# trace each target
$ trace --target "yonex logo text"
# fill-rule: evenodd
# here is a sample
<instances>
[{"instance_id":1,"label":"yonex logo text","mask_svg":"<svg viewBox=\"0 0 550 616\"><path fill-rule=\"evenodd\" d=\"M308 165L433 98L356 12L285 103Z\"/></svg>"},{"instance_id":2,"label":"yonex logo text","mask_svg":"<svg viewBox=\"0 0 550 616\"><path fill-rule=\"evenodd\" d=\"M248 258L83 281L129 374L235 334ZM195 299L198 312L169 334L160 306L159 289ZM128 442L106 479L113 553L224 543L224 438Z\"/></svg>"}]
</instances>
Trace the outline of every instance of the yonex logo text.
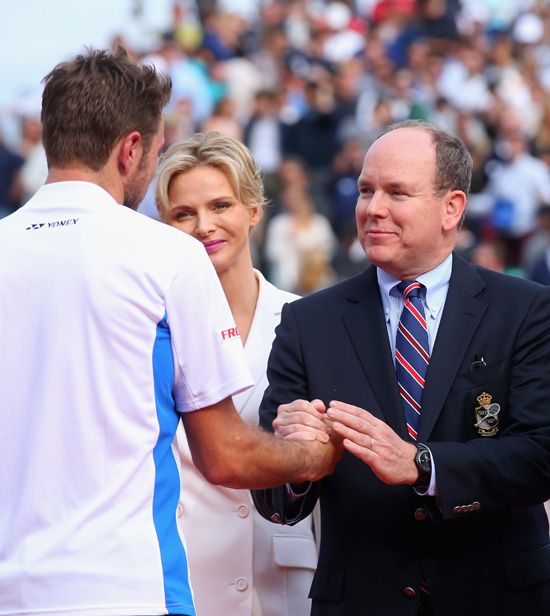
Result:
<instances>
[{"instance_id":1,"label":"yonex logo text","mask_svg":"<svg viewBox=\"0 0 550 616\"><path fill-rule=\"evenodd\" d=\"M73 218L59 221L54 221L46 223L34 223L26 227L26 230L36 230L44 228L51 228L67 226L71 225L75 225L79 219Z\"/></svg>"}]
</instances>

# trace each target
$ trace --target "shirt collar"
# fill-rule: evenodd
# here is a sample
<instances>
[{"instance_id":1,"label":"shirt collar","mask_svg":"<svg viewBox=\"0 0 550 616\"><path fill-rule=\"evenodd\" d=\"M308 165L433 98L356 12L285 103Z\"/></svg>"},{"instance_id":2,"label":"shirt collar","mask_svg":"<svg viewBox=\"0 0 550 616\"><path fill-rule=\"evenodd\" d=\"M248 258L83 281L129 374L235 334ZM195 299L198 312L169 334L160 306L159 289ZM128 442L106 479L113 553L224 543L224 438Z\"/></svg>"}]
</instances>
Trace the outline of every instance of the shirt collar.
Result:
<instances>
[{"instance_id":1,"label":"shirt collar","mask_svg":"<svg viewBox=\"0 0 550 616\"><path fill-rule=\"evenodd\" d=\"M42 185L38 190L36 195L54 202L60 207L67 205L73 207L75 203L75 196L79 205L93 205L97 207L98 202L107 205L120 206L110 193L96 183L85 181L71 180L69 181L60 181ZM28 205L33 205L40 202L39 200L30 200Z\"/></svg>"},{"instance_id":2,"label":"shirt collar","mask_svg":"<svg viewBox=\"0 0 550 616\"><path fill-rule=\"evenodd\" d=\"M443 262L431 270L417 277L416 280L425 286L426 292L424 301L427 308L433 318L437 317L445 302L452 270L452 253ZM377 268L377 277L383 304L386 313L390 305L390 295L398 295L398 291L394 288L401 280L394 277L380 268Z\"/></svg>"}]
</instances>

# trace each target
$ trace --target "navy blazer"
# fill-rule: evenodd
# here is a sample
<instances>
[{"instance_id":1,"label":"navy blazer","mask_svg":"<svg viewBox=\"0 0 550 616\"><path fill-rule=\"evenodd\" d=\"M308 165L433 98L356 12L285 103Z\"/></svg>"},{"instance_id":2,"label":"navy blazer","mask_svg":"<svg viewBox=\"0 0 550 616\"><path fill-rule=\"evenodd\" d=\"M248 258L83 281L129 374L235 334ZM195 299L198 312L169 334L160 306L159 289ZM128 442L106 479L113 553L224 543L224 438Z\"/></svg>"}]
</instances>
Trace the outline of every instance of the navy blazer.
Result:
<instances>
[{"instance_id":1,"label":"navy blazer","mask_svg":"<svg viewBox=\"0 0 550 616\"><path fill-rule=\"evenodd\" d=\"M409 485L387 486L360 460L346 452L332 475L312 485L307 496L291 501L283 488L254 491L255 502L264 517L292 524L308 514L319 497L321 506L321 544L317 571L311 589L314 616L416 616L420 579L427 580L435 616L473 615L482 616L528 614L532 616L550 615L550 548L548 522L542 503L550 497L550 288L473 266L454 254L449 289L426 378L418 440L429 445L435 461L438 497L418 496ZM268 364L268 385L260 411L260 424L269 431L279 404L298 399L340 400L365 408L390 425L403 439L408 439L375 269L371 267L357 277L285 306Z\"/></svg>"}]
</instances>

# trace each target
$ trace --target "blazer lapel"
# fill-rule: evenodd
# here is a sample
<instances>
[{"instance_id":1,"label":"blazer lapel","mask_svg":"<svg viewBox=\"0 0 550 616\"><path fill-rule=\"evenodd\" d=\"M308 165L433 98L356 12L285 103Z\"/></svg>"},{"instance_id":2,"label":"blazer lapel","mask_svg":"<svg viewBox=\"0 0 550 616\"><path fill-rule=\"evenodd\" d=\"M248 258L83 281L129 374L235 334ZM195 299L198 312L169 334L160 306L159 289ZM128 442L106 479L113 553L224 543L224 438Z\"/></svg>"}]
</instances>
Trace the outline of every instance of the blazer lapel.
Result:
<instances>
[{"instance_id":1,"label":"blazer lapel","mask_svg":"<svg viewBox=\"0 0 550 616\"><path fill-rule=\"evenodd\" d=\"M241 414L258 387L264 387L263 378L265 374L266 358L269 351L266 347L269 343L266 339L266 332L272 335L276 325L278 316L273 301L269 296L269 290L263 277L258 276L259 282L259 294L255 311L244 349L246 359L255 383L253 387L240 394L234 400L237 410Z\"/></svg>"},{"instance_id":2,"label":"blazer lapel","mask_svg":"<svg viewBox=\"0 0 550 616\"><path fill-rule=\"evenodd\" d=\"M407 438L407 434L402 403L398 390L391 350L389 343L386 322L381 301L375 267L371 266L359 277L355 292L348 295L348 305L343 315L345 327L362 366L367 380L375 396L379 408L366 409L385 421L403 438Z\"/></svg>"},{"instance_id":3,"label":"blazer lapel","mask_svg":"<svg viewBox=\"0 0 550 616\"><path fill-rule=\"evenodd\" d=\"M253 336L251 340L252 329L244 349L246 360L254 380L254 385L249 389L233 397L234 404L238 413L242 415L248 403L255 394L258 387L262 387L262 394L265 387L263 379L265 372L265 361L262 363L261 350L261 341L258 336Z\"/></svg>"},{"instance_id":4,"label":"blazer lapel","mask_svg":"<svg viewBox=\"0 0 550 616\"><path fill-rule=\"evenodd\" d=\"M259 293L256 307L249 333L244 349L246 359L254 379L255 386L234 397L234 403L239 413L243 415L248 403L256 396L260 400L267 386L266 371L267 360L270 352L276 326L279 324L282 307L285 302L289 300L289 294L278 289L265 280L261 273L255 270L259 283ZM258 393L258 388L262 390Z\"/></svg>"},{"instance_id":5,"label":"blazer lapel","mask_svg":"<svg viewBox=\"0 0 550 616\"><path fill-rule=\"evenodd\" d=\"M475 268L456 255L453 255L453 269L445 305L431 357L422 402L422 412L420 422L418 440L428 440L457 374L471 340L487 308L486 304L476 298L485 285Z\"/></svg>"}]
</instances>

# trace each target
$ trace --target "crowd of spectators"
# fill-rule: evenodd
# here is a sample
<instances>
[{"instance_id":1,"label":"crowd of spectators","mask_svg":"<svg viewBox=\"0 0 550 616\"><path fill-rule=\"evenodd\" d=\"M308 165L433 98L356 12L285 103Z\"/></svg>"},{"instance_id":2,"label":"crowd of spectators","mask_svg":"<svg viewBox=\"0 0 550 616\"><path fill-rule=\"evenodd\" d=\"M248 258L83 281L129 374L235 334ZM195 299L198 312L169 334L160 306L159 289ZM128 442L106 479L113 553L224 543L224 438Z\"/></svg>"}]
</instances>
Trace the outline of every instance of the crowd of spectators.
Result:
<instances>
[{"instance_id":1,"label":"crowd of spectators","mask_svg":"<svg viewBox=\"0 0 550 616\"><path fill-rule=\"evenodd\" d=\"M165 111L167 145L196 131L221 131L246 142L263 172L270 204L261 227L254 231L255 264L277 285L305 295L365 268L364 254L355 242L354 211L357 195L356 183L365 151L388 123L413 118L424 119L457 133L466 142L475 163L468 213L461 232L458 249L465 257L482 265L550 284L550 3L544 0L200 0L176 0L172 5L171 28L159 34L155 48L142 49L119 36L111 44L124 46L137 61L151 63L171 76L174 85L172 98ZM36 117L21 117L21 145L13 152L0 140L0 216L24 203L44 178L46 173ZM156 216L151 189L141 207L143 213Z\"/></svg>"}]
</instances>

